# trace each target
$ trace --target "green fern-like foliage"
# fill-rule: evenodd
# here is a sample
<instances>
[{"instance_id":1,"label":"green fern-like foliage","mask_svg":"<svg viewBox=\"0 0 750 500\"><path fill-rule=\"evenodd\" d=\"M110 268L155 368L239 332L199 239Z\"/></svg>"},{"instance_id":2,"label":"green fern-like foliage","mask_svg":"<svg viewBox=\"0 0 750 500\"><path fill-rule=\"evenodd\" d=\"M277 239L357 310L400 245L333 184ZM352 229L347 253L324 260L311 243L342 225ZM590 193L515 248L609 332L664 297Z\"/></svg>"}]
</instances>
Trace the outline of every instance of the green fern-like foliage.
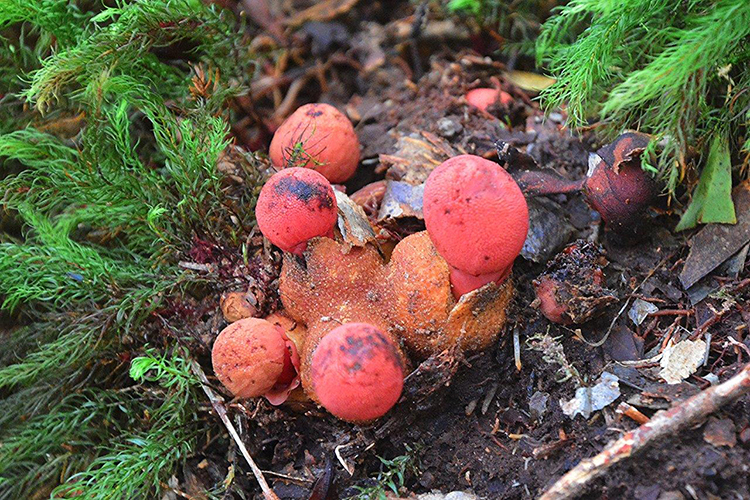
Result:
<instances>
[{"instance_id":1,"label":"green fern-like foliage","mask_svg":"<svg viewBox=\"0 0 750 500\"><path fill-rule=\"evenodd\" d=\"M197 377L190 371L190 363L184 355L176 352L169 355L160 354L148 349L145 355L133 360L130 371L132 379L160 387L163 392L158 405L154 405L145 422L142 415L126 414L124 420L127 426L120 425L120 434L112 441L98 444L100 453L85 470L74 475L69 483L59 486L53 496L67 498L110 498L116 491L116 496L124 498L139 498L159 489L165 472L173 471L180 461L192 451L197 433L202 428L195 406L184 402L197 400L197 396L194 391L199 384Z\"/></svg>"},{"instance_id":2,"label":"green fern-like foliage","mask_svg":"<svg viewBox=\"0 0 750 500\"><path fill-rule=\"evenodd\" d=\"M653 134L655 144L660 143L658 170L672 192L684 177L690 151L707 152L715 137L728 138L733 155L750 152L750 141L747 137L750 101L750 5L746 0L694 0L678 2L667 0L574 0L557 10L554 16L545 23L537 43L537 56L558 80L555 84L542 93L542 101L548 107L566 105L573 126L589 124L592 117L598 121L598 130L611 136L630 128Z\"/></svg>"},{"instance_id":3,"label":"green fern-like foliage","mask_svg":"<svg viewBox=\"0 0 750 500\"><path fill-rule=\"evenodd\" d=\"M0 332L4 344L0 368L0 498L25 498L54 491L54 497L99 498L142 498L154 496L194 446L199 423L196 414L199 405L187 353L175 346L176 332L191 327L160 312L204 284L204 279L180 269L178 262L187 255L196 239L238 249L253 221L254 184L230 190L214 166L229 144L226 102L252 75L234 18L197 0L116 1L11 0L0 3L0 264L0 308L18 323L10 332ZM129 372L130 353L140 351L147 341L160 346L140 357Z\"/></svg>"}]
</instances>

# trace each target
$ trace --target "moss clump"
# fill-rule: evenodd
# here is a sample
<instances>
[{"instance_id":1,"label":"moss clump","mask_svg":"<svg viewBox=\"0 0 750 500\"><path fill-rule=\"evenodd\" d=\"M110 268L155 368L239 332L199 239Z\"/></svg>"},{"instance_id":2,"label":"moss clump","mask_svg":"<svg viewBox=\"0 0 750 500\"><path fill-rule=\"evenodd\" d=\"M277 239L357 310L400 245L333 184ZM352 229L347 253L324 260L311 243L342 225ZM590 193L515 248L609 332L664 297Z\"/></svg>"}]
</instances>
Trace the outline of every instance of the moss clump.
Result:
<instances>
[{"instance_id":1,"label":"moss clump","mask_svg":"<svg viewBox=\"0 0 750 500\"><path fill-rule=\"evenodd\" d=\"M13 0L0 3L0 155L3 216L0 235L0 298L2 310L13 318L11 330L3 333L4 351L0 358L0 497L26 497L55 488L55 496L151 496L192 448L200 425L187 354L176 346L192 325L175 312L205 280L178 267L197 241L233 249L240 247L253 223L254 172L248 173L246 186L229 188L215 164L229 145L227 99L239 92L252 74L234 17L194 0L121 1L111 8L92 1ZM130 361L148 341L159 348L138 359L151 370L128 373Z\"/></svg>"}]
</instances>

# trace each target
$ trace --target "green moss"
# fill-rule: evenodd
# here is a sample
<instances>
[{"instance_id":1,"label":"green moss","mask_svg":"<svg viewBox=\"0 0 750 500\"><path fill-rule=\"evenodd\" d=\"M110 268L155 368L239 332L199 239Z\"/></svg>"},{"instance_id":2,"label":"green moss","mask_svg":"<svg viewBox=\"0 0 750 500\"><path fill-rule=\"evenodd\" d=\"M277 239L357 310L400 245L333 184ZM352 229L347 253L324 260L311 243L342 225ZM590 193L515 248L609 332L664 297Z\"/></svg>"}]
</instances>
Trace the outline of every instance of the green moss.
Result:
<instances>
[{"instance_id":1,"label":"green moss","mask_svg":"<svg viewBox=\"0 0 750 500\"><path fill-rule=\"evenodd\" d=\"M253 74L234 17L194 0L118 1L113 8L89 1L28 0L0 2L0 94L0 190L7 231L0 233L0 308L14 313L22 327L4 335L7 348L0 360L0 497L20 498L56 487L58 496L79 492L90 498L153 496L193 447L200 424L195 413L198 405L185 353L175 351L174 340L160 337L157 332L182 328L156 312L206 284L203 279L180 269L177 262L186 257L196 238L237 249L253 225L254 183L230 191L215 166L229 142L227 100L241 90ZM147 353L151 369L129 375L126 370L129 353L140 350L147 337L161 348ZM60 122L72 122L61 132Z\"/></svg>"}]
</instances>

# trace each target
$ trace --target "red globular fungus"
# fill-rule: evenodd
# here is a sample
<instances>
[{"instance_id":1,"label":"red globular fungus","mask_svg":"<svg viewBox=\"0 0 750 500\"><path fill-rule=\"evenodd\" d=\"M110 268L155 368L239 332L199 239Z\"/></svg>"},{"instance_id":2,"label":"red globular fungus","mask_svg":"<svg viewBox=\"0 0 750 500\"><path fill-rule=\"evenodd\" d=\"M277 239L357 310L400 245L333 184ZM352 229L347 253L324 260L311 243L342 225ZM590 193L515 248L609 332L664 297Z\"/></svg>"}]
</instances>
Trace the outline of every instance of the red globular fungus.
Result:
<instances>
[{"instance_id":1,"label":"red globular fungus","mask_svg":"<svg viewBox=\"0 0 750 500\"><path fill-rule=\"evenodd\" d=\"M404 368L402 359L393 339L374 326L366 323L347 323L332 330L321 339L312 356L311 367L312 388L318 401L333 415L344 420L357 423L366 423L382 416L392 408L400 397L403 386Z\"/></svg>"},{"instance_id":2,"label":"red globular fungus","mask_svg":"<svg viewBox=\"0 0 750 500\"><path fill-rule=\"evenodd\" d=\"M457 298L490 282L502 283L509 275L514 261L521 250L527 235L529 223L527 204L521 190L509 174L500 166L486 159L472 155L462 155L447 160L432 172L426 181L424 193L424 218L427 230L438 251L451 268L450 279L454 294Z\"/></svg>"},{"instance_id":3,"label":"red globular fungus","mask_svg":"<svg viewBox=\"0 0 750 500\"><path fill-rule=\"evenodd\" d=\"M549 262L545 271L533 284L537 299L534 303L548 320L554 323L567 325L584 323L602 314L608 306L618 299L613 292L605 287L605 277L603 269L608 263L600 248L595 244L581 240L570 245Z\"/></svg>"},{"instance_id":4,"label":"red globular fungus","mask_svg":"<svg viewBox=\"0 0 750 500\"><path fill-rule=\"evenodd\" d=\"M274 174L263 186L256 205L256 220L263 235L282 250L301 256L309 239L318 236L333 237L333 231L338 218L336 198L330 182L319 173L306 168L289 168Z\"/></svg>"},{"instance_id":5,"label":"red globular fungus","mask_svg":"<svg viewBox=\"0 0 750 500\"><path fill-rule=\"evenodd\" d=\"M254 318L246 318L231 324L220 333L215 342L212 351L212 364L217 377L226 388L236 397L249 398L264 396L273 404L277 405L285 401L291 391L300 384L299 369L300 361L296 346L286 335L282 328L265 320Z\"/></svg>"},{"instance_id":6,"label":"red globular fungus","mask_svg":"<svg viewBox=\"0 0 750 500\"><path fill-rule=\"evenodd\" d=\"M643 224L645 212L652 203L658 192L657 182L642 168L640 156L645 150L651 140L650 136L636 132L626 132L618 137L614 142L599 149L596 155L592 155L593 161L583 187L586 200L601 216L607 229L626 237L639 235L647 227Z\"/></svg>"},{"instance_id":7,"label":"red globular fungus","mask_svg":"<svg viewBox=\"0 0 750 500\"><path fill-rule=\"evenodd\" d=\"M471 105L483 111L487 111L489 107L494 104L499 103L504 106L508 106L514 101L511 95L503 91L493 88L477 88L467 92L465 96L467 102Z\"/></svg>"},{"instance_id":8,"label":"red globular fungus","mask_svg":"<svg viewBox=\"0 0 750 500\"><path fill-rule=\"evenodd\" d=\"M360 145L352 125L348 118L331 105L318 103L305 105L299 108L285 120L275 133L269 148L270 161L278 168L295 167L306 167L318 171L332 183L343 183L354 174L360 159Z\"/></svg>"}]
</instances>

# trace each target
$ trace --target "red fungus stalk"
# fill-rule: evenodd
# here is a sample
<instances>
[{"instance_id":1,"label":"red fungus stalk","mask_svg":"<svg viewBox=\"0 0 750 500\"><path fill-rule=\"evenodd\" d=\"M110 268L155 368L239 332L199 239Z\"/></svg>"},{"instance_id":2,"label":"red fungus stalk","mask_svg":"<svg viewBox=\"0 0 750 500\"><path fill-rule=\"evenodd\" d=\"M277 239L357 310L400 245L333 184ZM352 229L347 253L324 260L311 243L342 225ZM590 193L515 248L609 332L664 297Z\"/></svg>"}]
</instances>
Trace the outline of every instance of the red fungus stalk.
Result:
<instances>
[{"instance_id":1,"label":"red fungus stalk","mask_svg":"<svg viewBox=\"0 0 750 500\"><path fill-rule=\"evenodd\" d=\"M262 188L256 207L256 220L263 235L282 250L301 256L309 239L319 236L333 237L333 230L337 221L337 202L331 185L326 178L313 170L301 168L289 168L274 174Z\"/></svg>"},{"instance_id":2,"label":"red fungus stalk","mask_svg":"<svg viewBox=\"0 0 750 500\"><path fill-rule=\"evenodd\" d=\"M492 88L477 88L467 92L465 96L467 102L471 105L483 111L487 111L489 107L494 104L499 103L504 106L508 106L514 101L511 95L503 91Z\"/></svg>"},{"instance_id":3,"label":"red fungus stalk","mask_svg":"<svg viewBox=\"0 0 750 500\"><path fill-rule=\"evenodd\" d=\"M347 323L336 328L324 336L313 353L311 364L312 388L321 404L333 415L346 421L364 423L381 417L393 407L400 397L403 386L404 366L394 341L380 330L372 325L364 323Z\"/></svg>"},{"instance_id":4,"label":"red fungus stalk","mask_svg":"<svg viewBox=\"0 0 750 500\"><path fill-rule=\"evenodd\" d=\"M352 125L348 118L332 106L325 104L308 104L299 108L285 120L275 133L269 149L269 157L276 168L297 167L306 167L318 171L333 183L343 183L354 174L360 159L360 145Z\"/></svg>"},{"instance_id":5,"label":"red fungus stalk","mask_svg":"<svg viewBox=\"0 0 750 500\"><path fill-rule=\"evenodd\" d=\"M447 160L432 172L426 182L424 194L424 218L427 230L438 251L451 267L451 281L456 298L490 282L502 282L508 277L515 259L521 250L528 232L528 208L521 190L509 174L500 166L488 160L472 155L462 155Z\"/></svg>"},{"instance_id":6,"label":"red fungus stalk","mask_svg":"<svg viewBox=\"0 0 750 500\"><path fill-rule=\"evenodd\" d=\"M263 396L274 405L280 404L286 400L290 392L300 384L299 370L300 360L295 344L289 340L282 328L265 320L254 318L246 318L231 324L220 333L215 342L212 351L212 364L217 377L226 388L236 397L249 398Z\"/></svg>"},{"instance_id":7,"label":"red fungus stalk","mask_svg":"<svg viewBox=\"0 0 750 500\"><path fill-rule=\"evenodd\" d=\"M642 168L641 156L651 140L650 136L636 132L627 132L589 156L589 172L584 180L569 180L548 169L540 169L532 158L504 142L498 140L496 147L501 164L507 164L516 170L512 174L527 197L581 191L587 203L595 210L600 213L606 229L618 235L621 242L626 242L631 238L645 232L646 213L658 194L659 187L656 181Z\"/></svg>"}]
</instances>

